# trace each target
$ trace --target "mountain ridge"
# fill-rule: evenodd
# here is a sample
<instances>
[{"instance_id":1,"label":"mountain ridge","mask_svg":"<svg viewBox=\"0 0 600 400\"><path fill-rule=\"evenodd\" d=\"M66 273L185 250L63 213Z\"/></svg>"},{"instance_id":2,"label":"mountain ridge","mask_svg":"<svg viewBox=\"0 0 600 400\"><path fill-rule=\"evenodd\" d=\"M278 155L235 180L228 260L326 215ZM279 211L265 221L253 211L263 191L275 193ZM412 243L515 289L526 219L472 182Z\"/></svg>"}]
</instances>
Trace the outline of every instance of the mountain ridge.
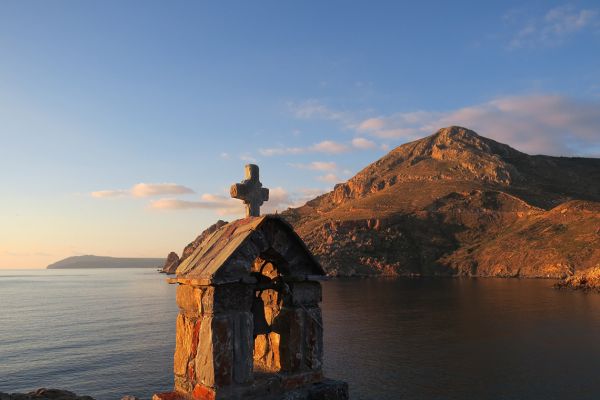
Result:
<instances>
[{"instance_id":1,"label":"mountain ridge","mask_svg":"<svg viewBox=\"0 0 600 400\"><path fill-rule=\"evenodd\" d=\"M332 191L307 202L304 206L288 210L281 214L293 225L331 275L438 275L560 277L571 275L577 270L594 266L600 259L600 215L597 210L600 200L600 159L559 157L526 154L462 127L452 126L438 130L432 135L397 147L343 183L336 185Z\"/></svg>"}]
</instances>

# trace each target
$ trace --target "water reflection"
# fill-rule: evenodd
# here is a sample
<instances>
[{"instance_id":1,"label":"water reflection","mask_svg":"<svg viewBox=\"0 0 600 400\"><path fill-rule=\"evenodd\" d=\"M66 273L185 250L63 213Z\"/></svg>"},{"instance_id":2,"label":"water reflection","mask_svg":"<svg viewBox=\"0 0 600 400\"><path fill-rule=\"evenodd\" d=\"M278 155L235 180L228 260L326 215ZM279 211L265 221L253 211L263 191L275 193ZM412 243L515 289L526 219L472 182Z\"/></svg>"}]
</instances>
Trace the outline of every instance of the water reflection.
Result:
<instances>
[{"instance_id":1,"label":"water reflection","mask_svg":"<svg viewBox=\"0 0 600 400\"><path fill-rule=\"evenodd\" d=\"M534 398L538 399L561 398L599 398L600 384L595 377L600 364L600 295L556 291L550 288L552 282L541 280L507 280L489 279L471 280L449 279L396 281L382 280L338 281L327 282L324 291L324 315L326 327L326 368L329 375L350 380L352 397L358 399L397 399Z\"/></svg>"}]
</instances>

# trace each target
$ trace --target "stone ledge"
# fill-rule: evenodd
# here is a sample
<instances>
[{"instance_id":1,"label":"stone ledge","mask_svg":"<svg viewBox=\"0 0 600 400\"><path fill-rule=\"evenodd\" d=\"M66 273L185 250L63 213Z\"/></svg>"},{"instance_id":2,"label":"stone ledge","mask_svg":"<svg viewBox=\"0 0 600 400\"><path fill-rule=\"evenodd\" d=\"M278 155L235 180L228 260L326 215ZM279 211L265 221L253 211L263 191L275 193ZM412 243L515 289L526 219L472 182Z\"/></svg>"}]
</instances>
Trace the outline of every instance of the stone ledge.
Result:
<instances>
[{"instance_id":1,"label":"stone ledge","mask_svg":"<svg viewBox=\"0 0 600 400\"><path fill-rule=\"evenodd\" d=\"M349 394L348 385L346 382L327 379L323 381L298 387L292 390L270 394L269 391L274 388L266 387L264 391L258 391L258 393L251 394L241 391L224 395L213 395L205 396L201 395L197 396L189 396L176 392L156 393L151 400L212 400L216 399L239 400L243 399L252 400L349 400Z\"/></svg>"}]
</instances>

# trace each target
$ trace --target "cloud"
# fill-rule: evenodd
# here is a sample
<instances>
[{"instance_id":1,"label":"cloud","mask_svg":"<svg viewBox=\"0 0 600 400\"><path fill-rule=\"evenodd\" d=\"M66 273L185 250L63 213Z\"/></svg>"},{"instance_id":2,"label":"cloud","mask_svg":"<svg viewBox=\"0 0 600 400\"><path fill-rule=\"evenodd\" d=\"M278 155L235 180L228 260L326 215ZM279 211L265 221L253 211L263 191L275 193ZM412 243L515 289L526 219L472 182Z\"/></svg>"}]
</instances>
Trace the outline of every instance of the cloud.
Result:
<instances>
[{"instance_id":1,"label":"cloud","mask_svg":"<svg viewBox=\"0 0 600 400\"><path fill-rule=\"evenodd\" d=\"M255 158L248 154L244 154L240 156L240 160L248 162L255 162L257 161L256 158Z\"/></svg>"},{"instance_id":2,"label":"cloud","mask_svg":"<svg viewBox=\"0 0 600 400\"><path fill-rule=\"evenodd\" d=\"M504 18L519 25L516 33L509 42L508 47L512 49L541 46L546 47L559 45L575 34L598 26L598 11L593 9L577 9L570 5L566 5L553 8L547 11L544 15L522 21L515 17L519 13L512 13Z\"/></svg>"},{"instance_id":3,"label":"cloud","mask_svg":"<svg viewBox=\"0 0 600 400\"><path fill-rule=\"evenodd\" d=\"M211 194L203 194L199 200L194 201L169 198L154 200L149 205L149 209L162 210L189 210L196 209L213 210L219 215L243 214L244 210L243 205L241 201L223 196Z\"/></svg>"},{"instance_id":4,"label":"cloud","mask_svg":"<svg viewBox=\"0 0 600 400\"><path fill-rule=\"evenodd\" d=\"M482 103L443 112L421 111L406 113L398 113L382 118L384 123L381 129L369 133L374 136L394 138L409 141L428 135L443 127L454 125L460 125L474 130L482 135L510 145L520 150L531 154L574 155L597 154L600 150L600 101L575 99L559 95L524 95L501 97Z\"/></svg>"},{"instance_id":5,"label":"cloud","mask_svg":"<svg viewBox=\"0 0 600 400\"><path fill-rule=\"evenodd\" d=\"M348 113L340 111L333 110L320 102L319 100L311 99L300 103L289 103L288 106L296 118L303 119L321 119L339 121L347 121L349 117Z\"/></svg>"},{"instance_id":6,"label":"cloud","mask_svg":"<svg viewBox=\"0 0 600 400\"><path fill-rule=\"evenodd\" d=\"M281 187L276 187L269 190L269 201L263 204L261 212L268 213L273 213L283 211L290 207L296 206L292 200L290 194L286 190Z\"/></svg>"},{"instance_id":7,"label":"cloud","mask_svg":"<svg viewBox=\"0 0 600 400\"><path fill-rule=\"evenodd\" d=\"M102 198L121 197L130 195L130 191L124 190L100 190L102 191L97 191L91 192L91 196L97 198Z\"/></svg>"},{"instance_id":8,"label":"cloud","mask_svg":"<svg viewBox=\"0 0 600 400\"><path fill-rule=\"evenodd\" d=\"M325 140L312 146L312 150L316 152L320 152L332 154L336 154L346 152L350 149L347 145L329 140Z\"/></svg>"},{"instance_id":9,"label":"cloud","mask_svg":"<svg viewBox=\"0 0 600 400\"><path fill-rule=\"evenodd\" d=\"M259 149L260 154L264 156L274 156L292 154L300 154L305 153L309 150L307 148L295 147L282 147L278 148L273 148Z\"/></svg>"},{"instance_id":10,"label":"cloud","mask_svg":"<svg viewBox=\"0 0 600 400\"><path fill-rule=\"evenodd\" d=\"M154 184L138 183L128 190L104 190L91 192L91 197L101 198L122 197L126 196L139 197L146 197L166 195L174 195L195 193L193 190L185 186L172 183L162 183Z\"/></svg>"},{"instance_id":11,"label":"cloud","mask_svg":"<svg viewBox=\"0 0 600 400\"><path fill-rule=\"evenodd\" d=\"M343 181L338 176L332 173L330 173L322 176L318 176L317 179L319 181L327 183L337 183Z\"/></svg>"},{"instance_id":12,"label":"cloud","mask_svg":"<svg viewBox=\"0 0 600 400\"><path fill-rule=\"evenodd\" d=\"M312 170L321 171L333 171L337 169L337 164L334 162L315 161L307 164L297 163L290 163L289 165L295 168Z\"/></svg>"},{"instance_id":13,"label":"cloud","mask_svg":"<svg viewBox=\"0 0 600 400\"><path fill-rule=\"evenodd\" d=\"M192 201L170 198L161 199L155 200L150 203L149 208L156 209L172 210L179 209L213 209L218 207L217 205L210 203L198 201Z\"/></svg>"},{"instance_id":14,"label":"cloud","mask_svg":"<svg viewBox=\"0 0 600 400\"><path fill-rule=\"evenodd\" d=\"M311 153L318 153L337 154L349 151L350 147L345 144L329 140L325 140L308 147L285 147L273 148L259 149L260 154L264 156L293 155Z\"/></svg>"},{"instance_id":15,"label":"cloud","mask_svg":"<svg viewBox=\"0 0 600 400\"><path fill-rule=\"evenodd\" d=\"M362 149L365 150L374 148L378 145L372 141L364 138L359 137L352 139L352 146L358 149Z\"/></svg>"},{"instance_id":16,"label":"cloud","mask_svg":"<svg viewBox=\"0 0 600 400\"><path fill-rule=\"evenodd\" d=\"M245 207L242 201L221 195L208 193L200 196L200 199L193 201L169 198L155 200L150 203L148 207L155 210L211 210L221 216L230 215L243 216L245 212ZM286 190L281 187L276 187L269 190L269 200L261 206L261 214L272 213L276 211L282 211L288 208L297 206L298 202Z\"/></svg>"},{"instance_id":17,"label":"cloud","mask_svg":"<svg viewBox=\"0 0 600 400\"><path fill-rule=\"evenodd\" d=\"M131 194L135 197L147 197L161 195L165 195L186 194L195 193L193 190L185 186L172 183L166 183L152 184L140 183L133 186L131 190Z\"/></svg>"},{"instance_id":18,"label":"cloud","mask_svg":"<svg viewBox=\"0 0 600 400\"><path fill-rule=\"evenodd\" d=\"M357 129L359 132L363 132L368 131L377 130L382 128L385 122L382 119L378 118L370 118L368 119L363 121L358 125Z\"/></svg>"},{"instance_id":19,"label":"cloud","mask_svg":"<svg viewBox=\"0 0 600 400\"><path fill-rule=\"evenodd\" d=\"M318 188L303 188L299 189L296 195L297 195L297 201L299 201L303 204L307 201L312 199L327 192L327 190Z\"/></svg>"}]
</instances>

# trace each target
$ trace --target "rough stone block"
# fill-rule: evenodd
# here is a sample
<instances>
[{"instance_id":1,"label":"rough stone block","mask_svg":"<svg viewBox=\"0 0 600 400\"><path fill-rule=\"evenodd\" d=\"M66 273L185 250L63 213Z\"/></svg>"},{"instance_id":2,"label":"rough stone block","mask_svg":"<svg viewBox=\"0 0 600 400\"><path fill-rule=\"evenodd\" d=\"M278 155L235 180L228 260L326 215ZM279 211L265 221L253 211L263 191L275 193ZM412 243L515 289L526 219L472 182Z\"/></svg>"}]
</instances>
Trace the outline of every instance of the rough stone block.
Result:
<instances>
[{"instance_id":1,"label":"rough stone block","mask_svg":"<svg viewBox=\"0 0 600 400\"><path fill-rule=\"evenodd\" d=\"M176 293L176 300L181 312L187 315L197 316L200 315L201 310L200 307L200 300L202 292L202 289L198 288L188 285L181 285L181 284L177 286Z\"/></svg>"},{"instance_id":2,"label":"rough stone block","mask_svg":"<svg viewBox=\"0 0 600 400\"><path fill-rule=\"evenodd\" d=\"M246 284L236 283L232 284L221 285L216 287L214 305L214 312L245 311L250 312L251 302L254 292L252 286Z\"/></svg>"},{"instance_id":3,"label":"rough stone block","mask_svg":"<svg viewBox=\"0 0 600 400\"><path fill-rule=\"evenodd\" d=\"M253 289L250 285L234 283L207 287L202 296L202 314L223 313L233 311L249 311L252 303Z\"/></svg>"},{"instance_id":4,"label":"rough stone block","mask_svg":"<svg viewBox=\"0 0 600 400\"><path fill-rule=\"evenodd\" d=\"M348 385L346 382L330 380L325 380L317 384L313 385L309 388L309 400L349 400L349 394Z\"/></svg>"},{"instance_id":5,"label":"rough stone block","mask_svg":"<svg viewBox=\"0 0 600 400\"><path fill-rule=\"evenodd\" d=\"M253 337L253 317L251 313L247 312L239 312L234 316L233 349L233 378L236 383L244 384L252 381L253 361L252 353Z\"/></svg>"},{"instance_id":6,"label":"rough stone block","mask_svg":"<svg viewBox=\"0 0 600 400\"><path fill-rule=\"evenodd\" d=\"M190 393L193 389L192 380L190 380L187 376L183 376L175 375L174 378L174 390L178 392L185 393Z\"/></svg>"},{"instance_id":7,"label":"rough stone block","mask_svg":"<svg viewBox=\"0 0 600 400\"><path fill-rule=\"evenodd\" d=\"M317 306L322 300L322 293L321 284L318 282L293 282L289 284L291 293L292 304L296 306L302 305L306 307L312 307Z\"/></svg>"},{"instance_id":8,"label":"rough stone block","mask_svg":"<svg viewBox=\"0 0 600 400\"><path fill-rule=\"evenodd\" d=\"M286 254L290 248L290 247L295 245L295 243L291 243L289 239L289 234L282 230L274 230L272 234L272 241L271 245L274 250L279 254Z\"/></svg>"},{"instance_id":9,"label":"rough stone block","mask_svg":"<svg viewBox=\"0 0 600 400\"><path fill-rule=\"evenodd\" d=\"M212 314L214 308L215 286L211 286L206 288L206 289L202 291L201 304L202 314L205 315Z\"/></svg>"},{"instance_id":10,"label":"rough stone block","mask_svg":"<svg viewBox=\"0 0 600 400\"><path fill-rule=\"evenodd\" d=\"M194 317L188 317L180 313L177 318L176 325L176 342L174 358L174 373L177 375L185 375L187 371L187 367L191 352L194 328L196 320Z\"/></svg>"},{"instance_id":11,"label":"rough stone block","mask_svg":"<svg viewBox=\"0 0 600 400\"><path fill-rule=\"evenodd\" d=\"M192 391L192 396L194 400L215 400L216 396L214 389L206 387L202 385L199 384L194 387L193 393Z\"/></svg>"},{"instance_id":12,"label":"rough stone block","mask_svg":"<svg viewBox=\"0 0 600 400\"><path fill-rule=\"evenodd\" d=\"M218 316L213 319L213 324L212 328L213 332L212 338L213 342L212 345L214 368L214 387L223 387L231 384L233 376L233 339L232 335L233 329L233 324L229 316Z\"/></svg>"},{"instance_id":13,"label":"rough stone block","mask_svg":"<svg viewBox=\"0 0 600 400\"><path fill-rule=\"evenodd\" d=\"M304 362L307 367L314 371L321 371L323 363L323 326L321 309L317 307L307 310L305 319L304 346Z\"/></svg>"},{"instance_id":14,"label":"rough stone block","mask_svg":"<svg viewBox=\"0 0 600 400\"><path fill-rule=\"evenodd\" d=\"M283 376L281 380L281 384L283 389L287 391L291 390L313 383L321 381L323 377L320 372L306 372L302 373L297 373Z\"/></svg>"},{"instance_id":15,"label":"rough stone block","mask_svg":"<svg viewBox=\"0 0 600 400\"><path fill-rule=\"evenodd\" d=\"M296 372L302 370L303 360L303 341L305 314L304 310L300 308L283 308L277 322L277 329L281 336L280 350L281 364L281 370L285 372Z\"/></svg>"},{"instance_id":16,"label":"rough stone block","mask_svg":"<svg viewBox=\"0 0 600 400\"><path fill-rule=\"evenodd\" d=\"M177 392L178 391L172 391L174 392L169 392L157 393L153 395L152 400L189 400L189 397Z\"/></svg>"},{"instance_id":17,"label":"rough stone block","mask_svg":"<svg viewBox=\"0 0 600 400\"><path fill-rule=\"evenodd\" d=\"M198 339L198 345L197 354L195 360L196 381L205 386L214 387L214 380L213 351L212 324L213 320L212 316L205 316L201 321Z\"/></svg>"}]
</instances>

